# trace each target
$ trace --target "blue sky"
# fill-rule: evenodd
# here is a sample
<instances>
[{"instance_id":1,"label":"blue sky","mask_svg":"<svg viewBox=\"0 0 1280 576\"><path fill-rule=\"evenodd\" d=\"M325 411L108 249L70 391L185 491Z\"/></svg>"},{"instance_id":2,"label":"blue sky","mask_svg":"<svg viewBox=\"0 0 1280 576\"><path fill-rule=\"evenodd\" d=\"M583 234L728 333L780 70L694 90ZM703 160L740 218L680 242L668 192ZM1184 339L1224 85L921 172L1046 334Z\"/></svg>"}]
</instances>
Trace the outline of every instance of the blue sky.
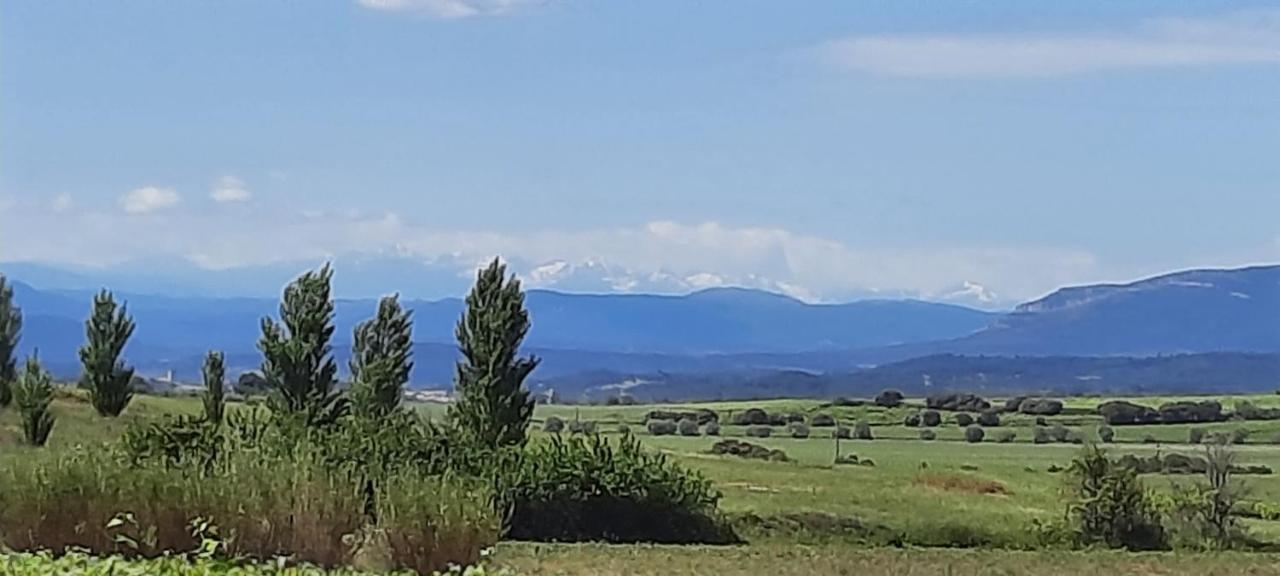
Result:
<instances>
[{"instance_id":1,"label":"blue sky","mask_svg":"<svg viewBox=\"0 0 1280 576\"><path fill-rule=\"evenodd\" d=\"M943 299L979 283L1006 301L1033 297L1062 284L1126 279L1176 268L1279 261L1280 244L1280 9L1240 2L759 2L356 0L349 2L6 2L0 9L0 260L105 267L128 261L183 262L209 270L331 258L396 258L466 274L476 263L500 253L533 285L571 290L676 291L723 284L758 286L820 301L899 293ZM431 288L388 285L411 294Z\"/></svg>"}]
</instances>

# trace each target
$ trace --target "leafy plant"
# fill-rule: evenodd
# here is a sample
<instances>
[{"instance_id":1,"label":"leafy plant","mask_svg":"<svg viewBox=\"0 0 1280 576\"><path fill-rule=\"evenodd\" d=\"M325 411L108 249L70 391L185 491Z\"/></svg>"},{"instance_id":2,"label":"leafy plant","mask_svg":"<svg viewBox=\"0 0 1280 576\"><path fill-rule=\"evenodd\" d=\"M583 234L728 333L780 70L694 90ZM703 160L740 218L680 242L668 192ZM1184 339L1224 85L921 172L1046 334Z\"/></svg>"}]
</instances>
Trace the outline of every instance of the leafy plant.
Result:
<instances>
[{"instance_id":1,"label":"leafy plant","mask_svg":"<svg viewBox=\"0 0 1280 576\"><path fill-rule=\"evenodd\" d=\"M23 319L21 311L13 302L13 288L4 276L0 274L0 409L8 406L12 400L12 388L17 377L16 360L15 354L20 338Z\"/></svg>"},{"instance_id":2,"label":"leafy plant","mask_svg":"<svg viewBox=\"0 0 1280 576\"><path fill-rule=\"evenodd\" d=\"M1120 465L1108 458L1104 450L1093 444L1087 444L1067 468L1069 503L1067 509L1067 524L1071 527L1075 540L1081 544L1100 544L1108 547L1146 550L1165 548L1165 537L1156 508L1134 469Z\"/></svg>"},{"instance_id":3,"label":"leafy plant","mask_svg":"<svg viewBox=\"0 0 1280 576\"><path fill-rule=\"evenodd\" d=\"M50 411L53 395L52 377L43 368L36 357L32 356L28 359L13 391L20 417L23 436L27 443L34 446L43 446L47 442L54 424L54 418Z\"/></svg>"},{"instance_id":4,"label":"leafy plant","mask_svg":"<svg viewBox=\"0 0 1280 576\"><path fill-rule=\"evenodd\" d=\"M518 358L520 346L530 327L528 312L524 307L524 296L519 281L513 276L507 279L505 266L496 257L488 267L478 273L476 282L466 299L466 309L456 328L456 335L463 358L457 365L455 382L458 398L449 411L451 421L480 444L493 447L523 444L535 404L523 382L540 362L534 357Z\"/></svg>"},{"instance_id":5,"label":"leafy plant","mask_svg":"<svg viewBox=\"0 0 1280 576\"><path fill-rule=\"evenodd\" d=\"M205 389L202 396L203 411L205 420L216 425L221 424L225 410L224 386L225 376L224 355L220 352L211 351L206 355L202 372Z\"/></svg>"},{"instance_id":6,"label":"leafy plant","mask_svg":"<svg viewBox=\"0 0 1280 576\"><path fill-rule=\"evenodd\" d=\"M353 356L350 365L353 383L352 401L355 412L362 416L375 418L387 415L400 407L405 385L408 381L412 370L412 314L400 306L397 295L381 298L375 317L360 324L354 330Z\"/></svg>"},{"instance_id":7,"label":"leafy plant","mask_svg":"<svg viewBox=\"0 0 1280 576\"><path fill-rule=\"evenodd\" d=\"M262 371L272 392L271 405L274 413L299 419L309 426L330 425L347 412L347 401L336 388L337 365L333 357L330 342L334 331L333 322L334 309L331 293L332 269L326 264L321 270L307 272L286 287L280 307L280 322L265 317L261 324L262 336L258 345L264 356Z\"/></svg>"},{"instance_id":8,"label":"leafy plant","mask_svg":"<svg viewBox=\"0 0 1280 576\"><path fill-rule=\"evenodd\" d=\"M125 347L135 328L135 323L128 314L126 306L118 306L111 292L104 290L95 296L91 317L86 322L86 342L79 351L83 371L80 386L88 391L91 403L99 415L116 418L127 406L133 397L132 380L135 371L123 363L121 356Z\"/></svg>"}]
</instances>

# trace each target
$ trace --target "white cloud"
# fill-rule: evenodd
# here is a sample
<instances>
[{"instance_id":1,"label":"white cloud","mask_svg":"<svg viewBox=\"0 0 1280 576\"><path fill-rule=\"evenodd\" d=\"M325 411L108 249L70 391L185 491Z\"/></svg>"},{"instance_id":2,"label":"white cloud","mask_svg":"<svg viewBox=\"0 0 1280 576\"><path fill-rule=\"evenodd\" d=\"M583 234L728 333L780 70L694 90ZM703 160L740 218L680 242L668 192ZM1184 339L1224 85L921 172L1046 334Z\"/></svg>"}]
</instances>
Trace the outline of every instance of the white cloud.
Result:
<instances>
[{"instance_id":1,"label":"white cloud","mask_svg":"<svg viewBox=\"0 0 1280 576\"><path fill-rule=\"evenodd\" d=\"M820 51L837 65L860 71L896 76L927 78L998 77L1050 77L1122 69L1280 63L1280 10L1238 11L1211 18L1162 18L1146 20L1127 30L1051 34L983 35L892 35L852 37L829 42Z\"/></svg>"},{"instance_id":2,"label":"white cloud","mask_svg":"<svg viewBox=\"0 0 1280 576\"><path fill-rule=\"evenodd\" d=\"M248 201L252 195L243 182L234 176L224 176L217 181L213 186L210 193L210 198L216 202L221 203L231 203Z\"/></svg>"},{"instance_id":3,"label":"white cloud","mask_svg":"<svg viewBox=\"0 0 1280 576\"><path fill-rule=\"evenodd\" d=\"M179 196L174 189L149 186L132 190L124 194L120 199L119 203L127 213L136 214L147 213L175 206L180 200Z\"/></svg>"},{"instance_id":4,"label":"white cloud","mask_svg":"<svg viewBox=\"0 0 1280 576\"><path fill-rule=\"evenodd\" d=\"M56 196L51 204L51 207L54 212L66 212L74 207L74 201L69 194L63 193Z\"/></svg>"},{"instance_id":5,"label":"white cloud","mask_svg":"<svg viewBox=\"0 0 1280 576\"><path fill-rule=\"evenodd\" d=\"M494 16L507 14L525 5L542 3L538 0L356 0L359 5L366 8L380 11L423 14L444 19L453 19L480 16Z\"/></svg>"}]
</instances>

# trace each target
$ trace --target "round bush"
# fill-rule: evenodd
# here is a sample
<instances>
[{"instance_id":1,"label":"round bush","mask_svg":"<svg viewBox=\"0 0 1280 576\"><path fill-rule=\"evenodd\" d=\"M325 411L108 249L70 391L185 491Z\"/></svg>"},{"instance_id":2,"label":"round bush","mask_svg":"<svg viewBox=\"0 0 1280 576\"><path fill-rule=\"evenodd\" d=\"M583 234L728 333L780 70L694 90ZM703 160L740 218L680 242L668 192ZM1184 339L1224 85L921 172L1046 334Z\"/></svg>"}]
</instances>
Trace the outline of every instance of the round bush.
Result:
<instances>
[{"instance_id":1,"label":"round bush","mask_svg":"<svg viewBox=\"0 0 1280 576\"><path fill-rule=\"evenodd\" d=\"M873 436L871 427L869 423L864 421L859 421L855 426L853 434L855 439L864 440L873 440Z\"/></svg>"},{"instance_id":2,"label":"round bush","mask_svg":"<svg viewBox=\"0 0 1280 576\"><path fill-rule=\"evenodd\" d=\"M954 418L956 423L959 427L967 427L974 423L974 418L969 414L964 412L955 414Z\"/></svg>"},{"instance_id":3,"label":"round bush","mask_svg":"<svg viewBox=\"0 0 1280 576\"><path fill-rule=\"evenodd\" d=\"M772 427L769 426L753 425L746 428L745 433L747 437L767 438L771 436L772 432Z\"/></svg>"},{"instance_id":4,"label":"round bush","mask_svg":"<svg viewBox=\"0 0 1280 576\"><path fill-rule=\"evenodd\" d=\"M699 436L700 432L698 424L696 420L686 418L681 420L677 424L678 433L682 436Z\"/></svg>"},{"instance_id":5,"label":"round bush","mask_svg":"<svg viewBox=\"0 0 1280 576\"><path fill-rule=\"evenodd\" d=\"M1053 440L1052 436L1049 431L1049 429L1043 426L1035 426L1033 441L1036 444L1044 444L1051 443Z\"/></svg>"},{"instance_id":6,"label":"round bush","mask_svg":"<svg viewBox=\"0 0 1280 576\"><path fill-rule=\"evenodd\" d=\"M631 431L629 426L625 423L620 423L617 428L617 433L624 435L630 434Z\"/></svg>"},{"instance_id":7,"label":"round bush","mask_svg":"<svg viewBox=\"0 0 1280 576\"><path fill-rule=\"evenodd\" d=\"M1071 431L1060 424L1054 424L1049 430L1050 437L1056 442L1064 442L1062 443L1070 442L1071 438Z\"/></svg>"},{"instance_id":8,"label":"round bush","mask_svg":"<svg viewBox=\"0 0 1280 576\"><path fill-rule=\"evenodd\" d=\"M852 433L851 429L845 426L836 426L832 431L832 438L848 439L852 439Z\"/></svg>"},{"instance_id":9,"label":"round bush","mask_svg":"<svg viewBox=\"0 0 1280 576\"><path fill-rule=\"evenodd\" d=\"M1115 432L1110 426L1103 425L1098 428L1097 433L1100 441L1104 443L1113 443Z\"/></svg>"},{"instance_id":10,"label":"round bush","mask_svg":"<svg viewBox=\"0 0 1280 576\"><path fill-rule=\"evenodd\" d=\"M675 434L677 430L677 426L675 422L668 420L650 420L647 424L647 428L650 434L654 436L662 436Z\"/></svg>"},{"instance_id":11,"label":"round bush","mask_svg":"<svg viewBox=\"0 0 1280 576\"><path fill-rule=\"evenodd\" d=\"M554 416L548 416L544 422L543 431L550 433L559 433L563 431L565 427L565 423L561 418Z\"/></svg>"},{"instance_id":12,"label":"round bush","mask_svg":"<svg viewBox=\"0 0 1280 576\"><path fill-rule=\"evenodd\" d=\"M919 433L919 439L926 441L932 441L936 439L936 433L932 430L926 429L922 429Z\"/></svg>"},{"instance_id":13,"label":"round bush","mask_svg":"<svg viewBox=\"0 0 1280 576\"><path fill-rule=\"evenodd\" d=\"M904 426L911 427L919 427L921 424L921 415L918 413L908 414L904 419Z\"/></svg>"},{"instance_id":14,"label":"round bush","mask_svg":"<svg viewBox=\"0 0 1280 576\"><path fill-rule=\"evenodd\" d=\"M998 427L1001 423L998 412L994 410L988 410L980 413L977 419L977 422L984 427Z\"/></svg>"},{"instance_id":15,"label":"round bush","mask_svg":"<svg viewBox=\"0 0 1280 576\"><path fill-rule=\"evenodd\" d=\"M890 389L881 392L874 400L875 404L879 406L890 408L896 407L902 404L904 397L902 393L896 390Z\"/></svg>"},{"instance_id":16,"label":"round bush","mask_svg":"<svg viewBox=\"0 0 1280 576\"><path fill-rule=\"evenodd\" d=\"M758 408L750 408L740 413L736 414L732 419L733 423L740 425L768 425L770 421L769 415L765 410Z\"/></svg>"},{"instance_id":17,"label":"round bush","mask_svg":"<svg viewBox=\"0 0 1280 576\"><path fill-rule=\"evenodd\" d=\"M814 427L831 427L837 425L834 417L828 414L816 414L811 419L810 424Z\"/></svg>"},{"instance_id":18,"label":"round bush","mask_svg":"<svg viewBox=\"0 0 1280 576\"><path fill-rule=\"evenodd\" d=\"M1207 434L1206 430L1202 428L1191 428L1189 431L1189 443L1194 444L1202 444Z\"/></svg>"},{"instance_id":19,"label":"round bush","mask_svg":"<svg viewBox=\"0 0 1280 576\"><path fill-rule=\"evenodd\" d=\"M975 425L970 425L965 430L965 441L972 443L977 443L982 442L985 436L985 432L982 427Z\"/></svg>"},{"instance_id":20,"label":"round bush","mask_svg":"<svg viewBox=\"0 0 1280 576\"><path fill-rule=\"evenodd\" d=\"M921 413L921 421L924 426L929 427L935 427L941 425L941 416L939 412L935 410L927 410Z\"/></svg>"},{"instance_id":21,"label":"round bush","mask_svg":"<svg viewBox=\"0 0 1280 576\"><path fill-rule=\"evenodd\" d=\"M1012 431L1006 430L998 433L995 440L999 443L1012 443L1016 438L1016 433Z\"/></svg>"},{"instance_id":22,"label":"round bush","mask_svg":"<svg viewBox=\"0 0 1280 576\"><path fill-rule=\"evenodd\" d=\"M706 435L711 436L719 436L721 431L719 421L710 421L705 427L704 431Z\"/></svg>"},{"instance_id":23,"label":"round bush","mask_svg":"<svg viewBox=\"0 0 1280 576\"><path fill-rule=\"evenodd\" d=\"M1035 418L1035 425L1044 427L1049 425L1047 420L1044 416L1039 416Z\"/></svg>"},{"instance_id":24,"label":"round bush","mask_svg":"<svg viewBox=\"0 0 1280 576\"><path fill-rule=\"evenodd\" d=\"M807 439L810 435L810 430L809 426L801 422L795 422L790 425L789 430L792 437L798 439Z\"/></svg>"}]
</instances>

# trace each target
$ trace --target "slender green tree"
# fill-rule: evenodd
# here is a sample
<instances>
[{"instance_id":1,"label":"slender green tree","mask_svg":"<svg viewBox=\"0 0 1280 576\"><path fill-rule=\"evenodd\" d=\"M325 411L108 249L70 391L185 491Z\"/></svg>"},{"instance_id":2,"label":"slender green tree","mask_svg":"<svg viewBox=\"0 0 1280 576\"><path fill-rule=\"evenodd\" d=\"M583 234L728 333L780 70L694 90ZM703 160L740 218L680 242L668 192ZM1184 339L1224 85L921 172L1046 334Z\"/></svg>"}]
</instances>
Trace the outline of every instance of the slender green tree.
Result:
<instances>
[{"instance_id":1,"label":"slender green tree","mask_svg":"<svg viewBox=\"0 0 1280 576\"><path fill-rule=\"evenodd\" d=\"M224 387L225 377L224 354L218 351L211 351L206 354L203 366L203 377L205 389L202 397L205 420L214 424L222 423L225 408Z\"/></svg>"},{"instance_id":2,"label":"slender green tree","mask_svg":"<svg viewBox=\"0 0 1280 576\"><path fill-rule=\"evenodd\" d=\"M16 361L16 351L20 338L23 318L20 310L13 302L13 289L4 276L0 276L0 409L8 406L12 400L12 388L17 378Z\"/></svg>"},{"instance_id":3,"label":"slender green tree","mask_svg":"<svg viewBox=\"0 0 1280 576\"><path fill-rule=\"evenodd\" d=\"M280 308L280 322L267 318L262 319L262 337L258 345L264 356L262 371L269 387L273 392L270 400L273 411L278 414L300 417L310 426L328 425L345 414L349 404L337 388L337 366L330 343L334 330L333 322L334 306L331 297L332 268L327 264L319 270L307 272L286 287Z\"/></svg>"},{"instance_id":4,"label":"slender green tree","mask_svg":"<svg viewBox=\"0 0 1280 576\"><path fill-rule=\"evenodd\" d=\"M412 368L412 313L402 308L396 296L389 296L380 300L376 316L358 325L354 330L353 353L350 365L353 380L352 401L355 412L363 416L378 417L386 416L399 408L404 389L409 379Z\"/></svg>"},{"instance_id":5,"label":"slender green tree","mask_svg":"<svg viewBox=\"0 0 1280 576\"><path fill-rule=\"evenodd\" d=\"M43 369L36 357L32 356L27 361L14 389L16 405L20 414L22 431L26 442L34 446L43 446L47 441L55 421L49 409L53 398L52 377Z\"/></svg>"},{"instance_id":6,"label":"slender green tree","mask_svg":"<svg viewBox=\"0 0 1280 576\"><path fill-rule=\"evenodd\" d=\"M122 353L135 328L134 322L128 313L126 306L118 306L112 294L104 289L95 297L92 313L86 324L86 343L79 351L82 367L80 386L89 392L91 403L101 416L117 417L130 402L133 396L132 379L135 371L121 360Z\"/></svg>"},{"instance_id":7,"label":"slender green tree","mask_svg":"<svg viewBox=\"0 0 1280 576\"><path fill-rule=\"evenodd\" d=\"M457 365L455 381L457 401L450 409L451 420L464 432L485 445L495 447L522 444L533 412L534 400L522 383L540 362L536 357L518 357L519 348L530 327L529 315L524 306L524 296L519 281L513 276L507 279L505 266L496 258L489 266L478 273L476 282L466 299L466 309L455 330L462 358Z\"/></svg>"}]
</instances>

